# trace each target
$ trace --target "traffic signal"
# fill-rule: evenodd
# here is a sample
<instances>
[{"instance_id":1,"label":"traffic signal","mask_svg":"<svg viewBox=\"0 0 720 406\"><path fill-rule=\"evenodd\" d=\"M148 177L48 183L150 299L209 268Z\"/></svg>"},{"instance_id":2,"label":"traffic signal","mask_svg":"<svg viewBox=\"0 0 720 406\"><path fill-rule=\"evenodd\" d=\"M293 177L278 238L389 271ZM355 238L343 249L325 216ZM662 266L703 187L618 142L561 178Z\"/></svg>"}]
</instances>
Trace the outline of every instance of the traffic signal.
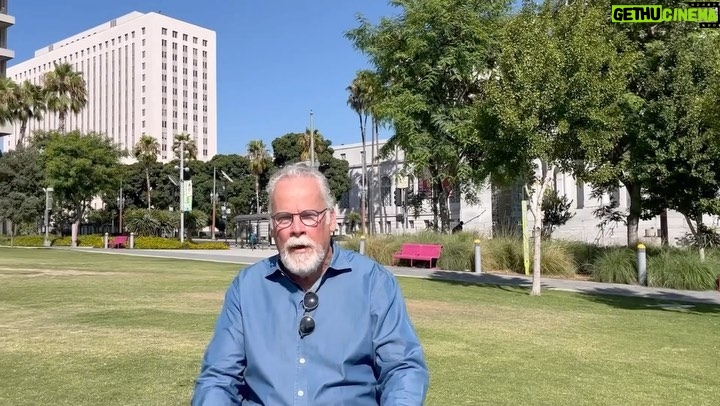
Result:
<instances>
[{"instance_id":1,"label":"traffic signal","mask_svg":"<svg viewBox=\"0 0 720 406\"><path fill-rule=\"evenodd\" d=\"M402 197L402 189L398 188L396 188L394 194L394 200L395 206L403 206Z\"/></svg>"}]
</instances>

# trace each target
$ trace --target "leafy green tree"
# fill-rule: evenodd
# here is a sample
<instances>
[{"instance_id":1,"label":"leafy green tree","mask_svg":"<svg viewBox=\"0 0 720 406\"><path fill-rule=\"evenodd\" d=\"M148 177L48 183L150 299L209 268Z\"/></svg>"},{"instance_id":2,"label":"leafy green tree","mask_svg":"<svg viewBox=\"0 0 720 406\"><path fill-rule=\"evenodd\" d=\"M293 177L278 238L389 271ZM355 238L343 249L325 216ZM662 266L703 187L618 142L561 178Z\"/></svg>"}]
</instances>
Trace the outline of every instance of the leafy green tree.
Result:
<instances>
[{"instance_id":1,"label":"leafy green tree","mask_svg":"<svg viewBox=\"0 0 720 406\"><path fill-rule=\"evenodd\" d=\"M549 188L546 191L542 202L543 222L542 236L545 238L550 239L556 228L565 224L575 215L570 209L572 205L572 201L568 199L566 195L560 196L555 189Z\"/></svg>"},{"instance_id":2,"label":"leafy green tree","mask_svg":"<svg viewBox=\"0 0 720 406\"><path fill-rule=\"evenodd\" d=\"M630 202L626 221L628 247L635 247L638 242L639 219L652 216L673 204L653 192L662 184L663 173L674 172L672 165L685 158L672 159L683 148L682 143L699 145L703 143L702 125L698 126L697 102L705 97L699 93L706 87L711 98L718 99L706 85L712 82L706 79L708 64L698 63L704 52L708 52L707 61L714 61L716 52L705 43L716 41L717 34L709 30L700 29L696 23L678 24L607 24L624 36L627 52L639 55L628 71L627 87L622 92L623 102L618 116L622 117L623 125L612 139L612 148L602 148L601 154L586 157L584 166L576 172L583 180L604 189L613 188L619 183L626 187ZM681 1L662 0L654 3L665 8L680 8L685 6ZM611 1L598 1L598 7L609 11ZM668 188L660 195L677 194L677 188ZM638 0L631 0L625 4L645 4ZM702 170L692 175L696 182ZM713 110L718 105L713 101Z\"/></svg>"},{"instance_id":3,"label":"leafy green tree","mask_svg":"<svg viewBox=\"0 0 720 406\"><path fill-rule=\"evenodd\" d=\"M478 126L480 137L473 144L483 155L478 165L484 173L507 183L521 179L530 204L530 211L533 217L533 295L540 295L541 247L541 234L543 227L542 199L556 169L573 170L578 159L595 158L610 147L621 123L617 118L626 82L626 75L635 55L623 51L623 39L606 22L607 10L582 4L575 4L557 8L553 1L539 6L529 3L506 25L503 35L502 51L497 61L497 66L487 83L485 96L478 104Z\"/></svg>"},{"instance_id":4,"label":"leafy green tree","mask_svg":"<svg viewBox=\"0 0 720 406\"><path fill-rule=\"evenodd\" d=\"M0 219L9 219L12 223L11 238L15 236L19 227L24 223L32 223L43 216L45 198L44 193L42 157L37 149L31 148L25 148L21 146L19 149L8 152L0 157Z\"/></svg>"},{"instance_id":5,"label":"leafy green tree","mask_svg":"<svg viewBox=\"0 0 720 406\"><path fill-rule=\"evenodd\" d=\"M72 246L77 246L78 229L90 201L102 192L116 187L119 183L117 166L123 153L111 139L98 133L92 133L84 134L78 131L72 131L63 136L62 132L55 132L50 135L44 152L45 158L45 174L47 184L53 187L55 197L71 208L69 213L72 223Z\"/></svg>"},{"instance_id":6,"label":"leafy green tree","mask_svg":"<svg viewBox=\"0 0 720 406\"><path fill-rule=\"evenodd\" d=\"M340 199L344 193L351 189L351 181L349 175L349 165L345 160L338 159L333 156L334 151L331 147L331 141L321 138L317 141L322 145L318 149L320 152L317 157L319 165L318 169L327 177L330 188L336 201ZM302 143L301 138L305 135L302 133L289 133L273 140L271 144L273 149L273 163L276 168L280 168L284 166L302 161L301 157L302 151ZM272 175L272 171L269 171L268 175Z\"/></svg>"},{"instance_id":7,"label":"leafy green tree","mask_svg":"<svg viewBox=\"0 0 720 406\"><path fill-rule=\"evenodd\" d=\"M510 1L489 2L482 0L430 0L424 1L396 0L389 3L400 10L399 16L384 18L375 26L365 18L359 16L359 26L346 34L356 48L369 57L381 89L372 104L372 114L392 123L395 132L380 152L380 156L389 156L398 147L404 152L405 162L416 173L426 173L433 183L433 203L435 215L443 214L443 227L449 226L447 207L438 207L448 201L441 185L445 179L461 188L466 199L475 201L477 188L485 180L476 169L475 163L482 152L471 141L477 131L473 119L475 115L474 101L482 96L484 79L492 68L500 48L499 35L501 25L510 6Z\"/></svg>"}]
</instances>

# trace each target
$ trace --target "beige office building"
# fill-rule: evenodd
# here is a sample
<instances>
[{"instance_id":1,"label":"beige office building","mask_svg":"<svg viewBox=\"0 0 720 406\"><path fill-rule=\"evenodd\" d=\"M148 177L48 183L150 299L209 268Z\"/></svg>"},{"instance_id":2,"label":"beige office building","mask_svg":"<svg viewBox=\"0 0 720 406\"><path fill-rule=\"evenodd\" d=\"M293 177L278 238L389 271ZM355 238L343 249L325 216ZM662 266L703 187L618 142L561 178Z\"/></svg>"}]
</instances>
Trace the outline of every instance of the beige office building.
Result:
<instances>
[{"instance_id":1,"label":"beige office building","mask_svg":"<svg viewBox=\"0 0 720 406\"><path fill-rule=\"evenodd\" d=\"M87 106L79 115L69 114L66 120L66 130L95 131L107 134L122 147L130 151L144 133L157 138L160 145L159 161L166 162L173 159L172 147L174 135L184 133L191 134L197 145L198 159L207 161L217 153L216 52L216 35L214 31L156 13L133 12L55 43L36 51L34 57L7 69L8 76L20 83L26 80L41 85L43 75L52 70L55 63L70 63L76 71L82 72L87 88ZM28 123L27 135L36 130L50 130L58 127L58 115L48 112L42 120ZM12 135L4 138L4 150L14 149L19 128L16 124Z\"/></svg>"}]
</instances>

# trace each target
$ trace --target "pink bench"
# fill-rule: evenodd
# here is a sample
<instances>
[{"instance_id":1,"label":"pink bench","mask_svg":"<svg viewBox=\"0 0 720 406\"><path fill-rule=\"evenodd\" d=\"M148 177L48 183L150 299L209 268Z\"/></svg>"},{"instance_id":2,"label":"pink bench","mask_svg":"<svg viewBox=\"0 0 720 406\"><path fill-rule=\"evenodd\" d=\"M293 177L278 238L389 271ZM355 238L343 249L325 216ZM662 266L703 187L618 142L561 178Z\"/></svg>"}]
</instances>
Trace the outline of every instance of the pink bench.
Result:
<instances>
[{"instance_id":1,"label":"pink bench","mask_svg":"<svg viewBox=\"0 0 720 406\"><path fill-rule=\"evenodd\" d=\"M419 261L428 262L431 269L435 267L442 251L442 245L432 244L426 244L404 243L400 251L393 254L393 264L397 263L401 260L409 260L411 268L414 262Z\"/></svg>"},{"instance_id":2,"label":"pink bench","mask_svg":"<svg viewBox=\"0 0 720 406\"><path fill-rule=\"evenodd\" d=\"M113 236L108 243L108 247L111 248L125 248L127 247L128 237L126 236Z\"/></svg>"}]
</instances>

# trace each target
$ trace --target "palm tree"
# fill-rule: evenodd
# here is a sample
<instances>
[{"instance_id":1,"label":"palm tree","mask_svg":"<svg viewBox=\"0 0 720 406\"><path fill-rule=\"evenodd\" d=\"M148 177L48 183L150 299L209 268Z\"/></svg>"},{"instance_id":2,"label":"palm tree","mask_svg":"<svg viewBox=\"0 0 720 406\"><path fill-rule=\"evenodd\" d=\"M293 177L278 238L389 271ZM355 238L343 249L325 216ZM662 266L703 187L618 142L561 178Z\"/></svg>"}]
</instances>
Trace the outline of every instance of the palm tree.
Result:
<instances>
[{"instance_id":1,"label":"palm tree","mask_svg":"<svg viewBox=\"0 0 720 406\"><path fill-rule=\"evenodd\" d=\"M175 135L172 148L176 158L180 159L180 142L185 140L184 153L184 157L191 160L195 160L197 157L197 145L195 141L190 134L184 133Z\"/></svg>"},{"instance_id":2,"label":"palm tree","mask_svg":"<svg viewBox=\"0 0 720 406\"><path fill-rule=\"evenodd\" d=\"M270 155L265 146L262 140L253 140L248 143L248 158L250 161L250 171L255 178L256 206L257 214L261 213L259 201L259 192L260 186L259 181L260 177L267 169L269 165Z\"/></svg>"},{"instance_id":3,"label":"palm tree","mask_svg":"<svg viewBox=\"0 0 720 406\"><path fill-rule=\"evenodd\" d=\"M12 79L5 77L0 79L0 125L5 125L14 122L16 115L18 102L17 97L18 96L17 85Z\"/></svg>"},{"instance_id":4,"label":"palm tree","mask_svg":"<svg viewBox=\"0 0 720 406\"><path fill-rule=\"evenodd\" d=\"M371 118L372 137L371 142L371 161L374 166L375 144L375 140L377 136L378 124L378 120L377 105L381 88L377 74L368 70L362 70L357 72L356 77L348 87L349 95L347 103L358 115L360 122L362 145L362 152L363 180L364 190L361 197L362 226L363 234L366 232L366 200L365 191L367 191L371 202L373 201L373 193L372 186L374 178L374 171L372 171L369 182L368 180L366 165L366 140L367 118ZM374 226L374 210L370 212L370 220ZM369 183L371 187L366 186Z\"/></svg>"},{"instance_id":5,"label":"palm tree","mask_svg":"<svg viewBox=\"0 0 720 406\"><path fill-rule=\"evenodd\" d=\"M310 130L306 129L305 133L301 135L300 140L301 146L301 150L300 161L309 161L311 157L311 145ZM323 141L324 139L317 129L313 130L314 140L313 139L314 144L316 160L318 155L326 150L325 144Z\"/></svg>"},{"instance_id":6,"label":"palm tree","mask_svg":"<svg viewBox=\"0 0 720 406\"><path fill-rule=\"evenodd\" d=\"M27 125L30 120L41 120L46 107L45 92L41 86L32 84L29 80L25 80L20 86L16 87L17 94L16 99L17 104L14 117L20 124L20 128L16 145L22 145L26 134Z\"/></svg>"},{"instance_id":7,"label":"palm tree","mask_svg":"<svg viewBox=\"0 0 720 406\"><path fill-rule=\"evenodd\" d=\"M160 150L160 146L157 139L149 135L142 135L142 136L134 147L133 154L134 156L145 170L147 186L147 199L148 209L151 209L151 189L149 171L150 167L157 161L157 156Z\"/></svg>"},{"instance_id":8,"label":"palm tree","mask_svg":"<svg viewBox=\"0 0 720 406\"><path fill-rule=\"evenodd\" d=\"M86 83L81 73L74 70L71 64L66 63L56 64L53 71L46 73L43 78L43 82L46 93L47 110L58 113L59 125L58 130L65 133L65 122L68 113L79 114L87 104L87 96Z\"/></svg>"}]
</instances>

